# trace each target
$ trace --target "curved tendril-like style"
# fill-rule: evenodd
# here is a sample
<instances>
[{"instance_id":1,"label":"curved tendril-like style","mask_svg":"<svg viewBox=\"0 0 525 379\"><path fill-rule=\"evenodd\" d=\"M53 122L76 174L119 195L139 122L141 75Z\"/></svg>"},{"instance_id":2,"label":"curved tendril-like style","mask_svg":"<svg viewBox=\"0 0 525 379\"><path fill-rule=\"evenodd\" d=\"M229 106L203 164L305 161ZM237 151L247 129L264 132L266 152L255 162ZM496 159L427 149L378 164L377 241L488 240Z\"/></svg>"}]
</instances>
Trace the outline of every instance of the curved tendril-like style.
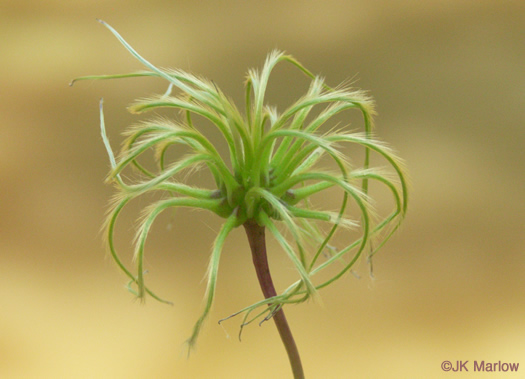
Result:
<instances>
[{"instance_id":1,"label":"curved tendril-like style","mask_svg":"<svg viewBox=\"0 0 525 379\"><path fill-rule=\"evenodd\" d=\"M373 102L365 93L342 86L331 88L292 57L278 51L270 53L261 72L249 70L245 84L245 112L244 117L214 83L179 70L167 70L158 68L140 56L112 27L101 21L147 70L128 74L87 76L72 81L142 77L159 77L169 82L168 91L160 96L139 100L129 108L132 113L140 113L161 108L179 109L183 117L175 121L160 119L144 122L128 129L121 153L115 158L106 135L101 100L100 109L102 138L108 153L112 170L107 180L115 182L119 192L110 208L105 226L108 245L111 256L137 289L129 289L141 299L147 294L165 303L145 285L144 274L145 246L149 231L158 215L168 208L189 207L211 211L226 220L215 241L208 268L205 307L187 343L193 347L212 306L216 286L220 256L226 237L235 227L254 221L269 230L297 270L299 278L280 294L260 301L241 310L229 317L244 313L241 329L255 320L263 322L271 318L287 304L297 304L317 296L318 290L329 285L349 271L366 249L370 259L398 228L407 210L407 176L403 163L391 149L372 135ZM115 226L121 211L131 200L150 192L160 193L163 198L145 209L140 220L135 242L136 274L132 273L118 256L113 242ZM292 64L312 81L306 94L281 113L265 104L265 92L273 69L281 62ZM363 115L364 132L352 133L334 129L321 133L319 129L338 114L354 108ZM368 193L369 183L385 187L392 194L394 210L382 218L373 210ZM341 205L336 213L312 208L310 197L335 187L342 191ZM181 182L181 175L204 167L209 170L215 181L215 189L196 188ZM207 120L220 132L228 149L228 157L223 157L208 139L192 116ZM340 147L363 148L364 160L362 167L352 167ZM183 146L189 153L169 164L166 152L174 145ZM340 249L331 244L337 232L351 229L351 238ZM153 172L138 161L143 155L153 151L159 168ZM316 281L316 274L333 266L339 268L322 282ZM382 158L388 168L369 167L372 153ZM323 157L332 161L337 171L324 170L319 163ZM130 167L135 169L134 179L125 178L124 172ZM351 201L358 212L351 217L347 214ZM175 97L171 93L174 88L181 92ZM317 116L312 116L314 108L319 108Z\"/></svg>"}]
</instances>

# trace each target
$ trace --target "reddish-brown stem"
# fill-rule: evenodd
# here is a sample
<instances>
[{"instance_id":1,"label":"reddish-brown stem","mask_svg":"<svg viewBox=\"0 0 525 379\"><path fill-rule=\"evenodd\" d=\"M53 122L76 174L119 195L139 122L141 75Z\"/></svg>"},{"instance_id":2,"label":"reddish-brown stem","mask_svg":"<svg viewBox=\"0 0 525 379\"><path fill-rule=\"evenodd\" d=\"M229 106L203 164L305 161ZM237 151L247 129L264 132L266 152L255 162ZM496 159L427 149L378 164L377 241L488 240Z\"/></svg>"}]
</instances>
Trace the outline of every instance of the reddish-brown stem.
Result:
<instances>
[{"instance_id":1,"label":"reddish-brown stem","mask_svg":"<svg viewBox=\"0 0 525 379\"><path fill-rule=\"evenodd\" d=\"M265 228L259 225L253 220L247 220L244 224L252 253L252 257L257 276L263 293L266 299L277 295L270 273L267 256L265 238ZM287 352L293 373L295 379L304 379L304 374L298 350L294 339L282 308L273 315L273 319L278 330L279 334Z\"/></svg>"}]
</instances>

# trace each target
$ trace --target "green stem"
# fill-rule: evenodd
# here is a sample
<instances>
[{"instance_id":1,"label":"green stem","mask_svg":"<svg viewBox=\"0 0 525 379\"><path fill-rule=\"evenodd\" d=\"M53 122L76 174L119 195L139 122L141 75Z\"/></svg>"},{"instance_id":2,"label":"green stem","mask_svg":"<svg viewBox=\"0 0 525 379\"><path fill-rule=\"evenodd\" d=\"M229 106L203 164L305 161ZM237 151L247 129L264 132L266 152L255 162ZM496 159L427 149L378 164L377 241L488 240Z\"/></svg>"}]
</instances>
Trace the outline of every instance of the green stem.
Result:
<instances>
[{"instance_id":1,"label":"green stem","mask_svg":"<svg viewBox=\"0 0 525 379\"><path fill-rule=\"evenodd\" d=\"M252 258L262 292L267 299L277 295L270 273L266 251L265 234L265 228L259 225L253 220L247 220L244 224L252 253ZM288 355L294 377L294 379L304 379L304 374L299 353L290 328L286 319L283 309L281 308L272 316Z\"/></svg>"}]
</instances>

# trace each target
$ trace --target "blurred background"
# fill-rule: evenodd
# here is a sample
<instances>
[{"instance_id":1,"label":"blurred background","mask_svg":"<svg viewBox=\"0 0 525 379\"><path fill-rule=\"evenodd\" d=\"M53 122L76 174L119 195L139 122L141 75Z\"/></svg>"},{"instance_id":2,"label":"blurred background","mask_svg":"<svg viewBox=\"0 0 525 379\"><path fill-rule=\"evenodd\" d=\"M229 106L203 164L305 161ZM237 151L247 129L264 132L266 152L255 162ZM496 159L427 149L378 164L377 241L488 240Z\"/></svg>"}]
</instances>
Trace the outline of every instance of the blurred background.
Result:
<instances>
[{"instance_id":1,"label":"blurred background","mask_svg":"<svg viewBox=\"0 0 525 379\"><path fill-rule=\"evenodd\" d=\"M357 268L360 279L350 274L321 292L323 304L310 303L286 309L309 378L439 378L454 375L440 370L442 361L469 361L467 377L475 377L472 361L520 362L520 373L493 373L490 377L523 377L525 370L525 253L525 3L521 1L446 0L268 1L15 1L1 0L0 5L0 378L291 378L287 357L272 323L245 327L242 343L237 338L240 319L232 319L218 326L217 321L261 298L243 229L235 230L224 248L214 309L190 360L183 353L183 345L202 309L205 272L212 243L221 221L207 213L185 211L160 219L148 244L148 281L152 289L175 304L169 307L150 299L142 306L125 289L126 280L106 254L100 230L113 188L103 183L110 166L99 134L98 101L104 96L107 130L115 149L125 127L136 120L124 107L138 97L166 91L165 82L153 78L68 84L73 77L91 74L122 73L143 69L94 18L101 18L116 28L143 56L160 67L180 68L212 79L239 104L243 103L243 79L248 68L261 67L269 50L284 49L333 86L350 78L356 87L370 91L378 103L377 134L394 146L408 164L413 186L408 216L403 228L376 257L372 280L363 261ZM290 67L277 68L269 90L270 102L282 107L294 100L288 96L308 82ZM295 278L295 272L274 241L269 241L271 265L280 290ZM118 247L130 265L132 227L141 203L124 212L117 236Z\"/></svg>"}]
</instances>

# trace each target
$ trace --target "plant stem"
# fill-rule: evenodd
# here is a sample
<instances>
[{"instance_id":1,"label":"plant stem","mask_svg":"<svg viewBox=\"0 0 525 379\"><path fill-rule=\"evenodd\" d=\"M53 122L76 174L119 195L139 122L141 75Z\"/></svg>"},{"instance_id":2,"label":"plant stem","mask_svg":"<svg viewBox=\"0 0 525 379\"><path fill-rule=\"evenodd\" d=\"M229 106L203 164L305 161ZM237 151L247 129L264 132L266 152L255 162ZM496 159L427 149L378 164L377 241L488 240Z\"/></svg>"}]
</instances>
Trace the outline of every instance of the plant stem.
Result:
<instances>
[{"instance_id":1,"label":"plant stem","mask_svg":"<svg viewBox=\"0 0 525 379\"><path fill-rule=\"evenodd\" d=\"M259 225L253 220L247 220L244 224L252 253L252 258L262 292L267 299L277 295L270 273L267 256L265 237L265 228ZM286 319L283 309L282 308L273 315L273 319L277 328L288 355L294 377L294 379L304 379L304 374L299 353L290 328Z\"/></svg>"}]
</instances>

